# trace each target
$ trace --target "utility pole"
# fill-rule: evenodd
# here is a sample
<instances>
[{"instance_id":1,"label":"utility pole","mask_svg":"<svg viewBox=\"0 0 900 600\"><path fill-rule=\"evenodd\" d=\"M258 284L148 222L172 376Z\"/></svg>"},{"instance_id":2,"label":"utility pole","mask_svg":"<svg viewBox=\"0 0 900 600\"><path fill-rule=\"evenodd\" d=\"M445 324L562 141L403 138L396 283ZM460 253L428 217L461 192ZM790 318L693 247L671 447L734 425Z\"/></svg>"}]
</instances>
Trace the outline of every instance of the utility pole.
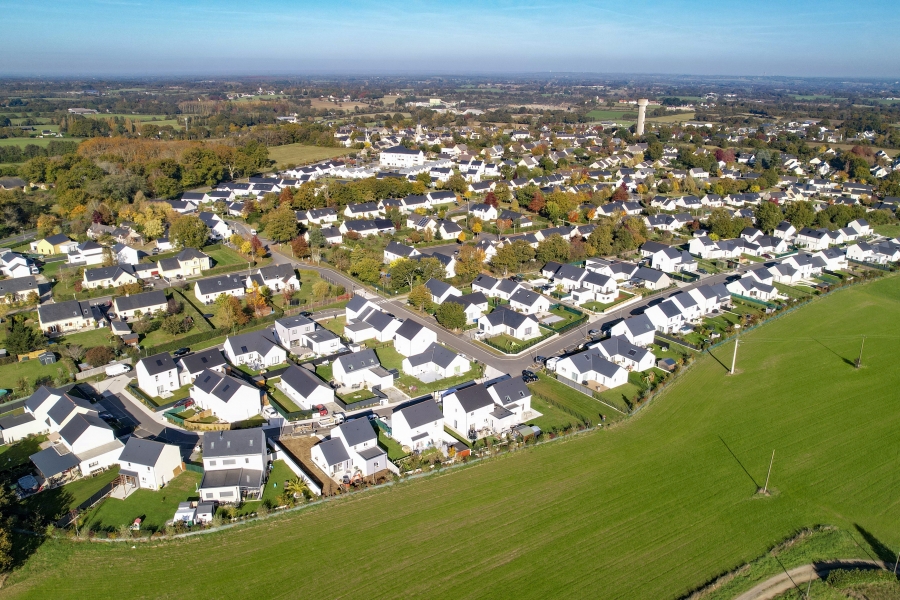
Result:
<instances>
[{"instance_id":1,"label":"utility pole","mask_svg":"<svg viewBox=\"0 0 900 600\"><path fill-rule=\"evenodd\" d=\"M858 358L856 362L855 368L858 369L861 367L861 359L863 351L864 344L866 337L864 334L862 341L860 351Z\"/></svg>"},{"instance_id":2,"label":"utility pole","mask_svg":"<svg viewBox=\"0 0 900 600\"><path fill-rule=\"evenodd\" d=\"M767 489L770 476L773 463L774 459L775 450L773 449L772 457L771 458L766 480L763 492L765 494L767 494Z\"/></svg>"},{"instance_id":3,"label":"utility pole","mask_svg":"<svg viewBox=\"0 0 900 600\"><path fill-rule=\"evenodd\" d=\"M734 375L735 371L736 359L737 351L739 343L739 338L735 338L735 343L733 356L732 367L731 365L730 375Z\"/></svg>"}]
</instances>

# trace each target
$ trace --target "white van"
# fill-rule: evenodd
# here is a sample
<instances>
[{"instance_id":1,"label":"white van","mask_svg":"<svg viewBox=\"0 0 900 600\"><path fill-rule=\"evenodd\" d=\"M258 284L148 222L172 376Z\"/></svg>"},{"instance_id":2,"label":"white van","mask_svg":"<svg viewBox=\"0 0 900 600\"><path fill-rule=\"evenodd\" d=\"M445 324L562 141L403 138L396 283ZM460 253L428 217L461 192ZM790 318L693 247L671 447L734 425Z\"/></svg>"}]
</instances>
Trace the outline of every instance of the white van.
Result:
<instances>
[{"instance_id":1,"label":"white van","mask_svg":"<svg viewBox=\"0 0 900 600\"><path fill-rule=\"evenodd\" d=\"M131 370L131 366L127 364L114 364L106 367L105 372L108 377L114 377L128 372Z\"/></svg>"}]
</instances>

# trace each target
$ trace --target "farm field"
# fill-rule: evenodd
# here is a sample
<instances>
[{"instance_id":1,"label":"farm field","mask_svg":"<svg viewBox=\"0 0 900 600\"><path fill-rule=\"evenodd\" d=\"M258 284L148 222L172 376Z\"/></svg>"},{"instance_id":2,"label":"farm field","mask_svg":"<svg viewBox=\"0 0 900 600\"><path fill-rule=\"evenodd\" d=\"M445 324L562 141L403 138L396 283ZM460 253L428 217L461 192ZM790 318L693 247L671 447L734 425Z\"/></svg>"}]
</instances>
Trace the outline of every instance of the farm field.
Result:
<instances>
[{"instance_id":1,"label":"farm field","mask_svg":"<svg viewBox=\"0 0 900 600\"><path fill-rule=\"evenodd\" d=\"M331 148L305 145L301 144L289 144L281 146L274 146L269 148L269 158L276 162L276 167L280 168L288 164L293 164L298 165L349 154L353 150L346 148Z\"/></svg>"},{"instance_id":2,"label":"farm field","mask_svg":"<svg viewBox=\"0 0 900 600\"><path fill-rule=\"evenodd\" d=\"M63 141L78 142L83 141L83 138L76 138L70 137L56 138L54 137L42 138L20 137L18 138L6 138L0 139L0 146L19 146L24 147L30 144L42 147L46 147L52 141Z\"/></svg>"},{"instance_id":3,"label":"farm field","mask_svg":"<svg viewBox=\"0 0 900 600\"><path fill-rule=\"evenodd\" d=\"M221 533L150 544L76 544L63 540L47 542L4 583L3 597L45 597L63 588L70 596L113 597L158 595L161 580L172 597L281 596L288 587L326 596L340 579L342 597L368 597L372 593L371 555L390 547L390 560L379 563L378 594L388 597L504 597L513 585L519 598L543 598L559 596L621 598L676 598L725 571L750 561L801 528L822 524L837 525L858 542L859 555L876 554L872 547L900 548L900 526L896 519L896 432L900 422L900 373L895 364L896 339L900 336L900 277L891 278L835 293L742 336L736 377L725 376L732 348L729 343L702 357L645 410L621 424L436 476L402 483ZM216 573L215 577L170 577L172 565L189 564L198 572ZM776 452L768 498L758 497L773 448ZM852 368L863 335L867 336L861 370ZM315 570L296 569L298 564L314 564Z\"/></svg>"}]
</instances>

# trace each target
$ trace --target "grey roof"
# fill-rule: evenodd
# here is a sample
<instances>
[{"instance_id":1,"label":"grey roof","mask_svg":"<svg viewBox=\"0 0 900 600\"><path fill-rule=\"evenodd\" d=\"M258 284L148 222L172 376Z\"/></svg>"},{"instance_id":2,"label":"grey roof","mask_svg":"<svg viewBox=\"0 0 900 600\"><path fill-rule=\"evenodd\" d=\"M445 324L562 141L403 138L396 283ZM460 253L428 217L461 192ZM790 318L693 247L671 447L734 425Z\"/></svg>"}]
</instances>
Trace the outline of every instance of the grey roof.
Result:
<instances>
[{"instance_id":1,"label":"grey roof","mask_svg":"<svg viewBox=\"0 0 900 600\"><path fill-rule=\"evenodd\" d=\"M27 276L22 277L0 280L0 296L4 296L8 293L16 294L32 290L38 293L39 289L39 284L34 276Z\"/></svg>"},{"instance_id":2,"label":"grey roof","mask_svg":"<svg viewBox=\"0 0 900 600\"><path fill-rule=\"evenodd\" d=\"M299 367L295 365L291 365L281 376L282 384L288 386L304 398L309 398L309 396L319 388L332 389L318 377L307 369Z\"/></svg>"},{"instance_id":3,"label":"grey roof","mask_svg":"<svg viewBox=\"0 0 900 600\"><path fill-rule=\"evenodd\" d=\"M474 286L477 285L482 288L490 290L494 288L497 284L498 280L490 276L486 275L479 275L474 281L472 285Z\"/></svg>"},{"instance_id":4,"label":"grey roof","mask_svg":"<svg viewBox=\"0 0 900 600\"><path fill-rule=\"evenodd\" d=\"M307 338L315 342L319 343L328 341L336 339L339 339L339 336L329 330L322 328L309 333L304 334Z\"/></svg>"},{"instance_id":5,"label":"grey roof","mask_svg":"<svg viewBox=\"0 0 900 600\"><path fill-rule=\"evenodd\" d=\"M621 367L611 362L598 350L594 349L571 356L573 365L578 373L596 372L608 378L614 376Z\"/></svg>"},{"instance_id":6,"label":"grey roof","mask_svg":"<svg viewBox=\"0 0 900 600\"><path fill-rule=\"evenodd\" d=\"M373 442L377 440L377 435L375 430L370 422L368 418L359 418L346 421L338 427L342 435L348 446L352 447L367 442Z\"/></svg>"},{"instance_id":7,"label":"grey roof","mask_svg":"<svg viewBox=\"0 0 900 600\"><path fill-rule=\"evenodd\" d=\"M126 462L133 463L144 466L154 466L167 445L157 441L142 439L133 436L129 438L122 451L119 458L120 463Z\"/></svg>"},{"instance_id":8,"label":"grey roof","mask_svg":"<svg viewBox=\"0 0 900 600\"><path fill-rule=\"evenodd\" d=\"M258 427L253 429L233 430L207 432L203 433L203 457L208 458L248 455L266 453L266 441L264 431Z\"/></svg>"},{"instance_id":9,"label":"grey roof","mask_svg":"<svg viewBox=\"0 0 900 600\"><path fill-rule=\"evenodd\" d=\"M491 386L489 389L493 389L500 399L501 403L507 405L531 396L530 390L521 377L510 377Z\"/></svg>"},{"instance_id":10,"label":"grey roof","mask_svg":"<svg viewBox=\"0 0 900 600\"><path fill-rule=\"evenodd\" d=\"M207 369L200 372L194 382L194 386L214 396L224 402L230 401L241 388L247 388L252 389L261 394L259 388L252 386L237 378L221 374Z\"/></svg>"},{"instance_id":11,"label":"grey roof","mask_svg":"<svg viewBox=\"0 0 900 600\"><path fill-rule=\"evenodd\" d=\"M530 307L535 305L543 296L525 288L519 288L510 298L510 302L514 301Z\"/></svg>"},{"instance_id":12,"label":"grey roof","mask_svg":"<svg viewBox=\"0 0 900 600\"><path fill-rule=\"evenodd\" d=\"M152 356L141 359L138 364L143 364L149 375L154 375L166 372L177 368L172 358L168 352L164 352Z\"/></svg>"},{"instance_id":13,"label":"grey roof","mask_svg":"<svg viewBox=\"0 0 900 600\"><path fill-rule=\"evenodd\" d=\"M416 252L415 248L393 241L390 241L385 248L385 252L400 256L407 257L411 256L415 252Z\"/></svg>"},{"instance_id":14,"label":"grey roof","mask_svg":"<svg viewBox=\"0 0 900 600\"><path fill-rule=\"evenodd\" d=\"M480 408L493 405L494 401L483 384L478 384L453 392L465 412L472 412Z\"/></svg>"},{"instance_id":15,"label":"grey roof","mask_svg":"<svg viewBox=\"0 0 900 600\"><path fill-rule=\"evenodd\" d=\"M402 414L411 430L420 426L442 420L443 416L441 410L433 399L428 399L421 402L403 407L396 411L395 414Z\"/></svg>"},{"instance_id":16,"label":"grey roof","mask_svg":"<svg viewBox=\"0 0 900 600\"><path fill-rule=\"evenodd\" d=\"M302 326L309 325L315 323L310 319L300 315L282 318L276 321L277 324L289 329Z\"/></svg>"},{"instance_id":17,"label":"grey roof","mask_svg":"<svg viewBox=\"0 0 900 600\"><path fill-rule=\"evenodd\" d=\"M433 343L420 354L408 357L411 366L416 366L424 364L433 363L443 368L448 367L458 355L454 352L436 343Z\"/></svg>"},{"instance_id":18,"label":"grey roof","mask_svg":"<svg viewBox=\"0 0 900 600\"><path fill-rule=\"evenodd\" d=\"M356 453L365 460L371 460L387 454L384 450L376 445L377 446L368 447Z\"/></svg>"},{"instance_id":19,"label":"grey roof","mask_svg":"<svg viewBox=\"0 0 900 600\"><path fill-rule=\"evenodd\" d=\"M497 325L501 324L509 326L517 330L526 320L530 320L537 324L537 320L531 315L521 314L503 307L499 307L482 318L486 319L492 325Z\"/></svg>"},{"instance_id":20,"label":"grey roof","mask_svg":"<svg viewBox=\"0 0 900 600\"><path fill-rule=\"evenodd\" d=\"M26 423L35 421L34 416L28 413L24 413L2 417L0 417L0 430L9 429Z\"/></svg>"},{"instance_id":21,"label":"grey roof","mask_svg":"<svg viewBox=\"0 0 900 600\"><path fill-rule=\"evenodd\" d=\"M69 237L64 234L56 234L43 239L52 245L56 245L71 241Z\"/></svg>"},{"instance_id":22,"label":"grey roof","mask_svg":"<svg viewBox=\"0 0 900 600\"><path fill-rule=\"evenodd\" d=\"M496 419L503 419L513 415L514 413L503 407L499 405L495 405L494 410L489 414Z\"/></svg>"},{"instance_id":23,"label":"grey roof","mask_svg":"<svg viewBox=\"0 0 900 600\"><path fill-rule=\"evenodd\" d=\"M445 301L461 304L465 309L472 305L488 304L488 300L482 292L475 292L461 296L451 296Z\"/></svg>"},{"instance_id":24,"label":"grey roof","mask_svg":"<svg viewBox=\"0 0 900 600\"><path fill-rule=\"evenodd\" d=\"M658 305L662 311L665 316L670 318L675 317L682 314L682 310L673 300L667 300Z\"/></svg>"},{"instance_id":25,"label":"grey roof","mask_svg":"<svg viewBox=\"0 0 900 600\"><path fill-rule=\"evenodd\" d=\"M431 292L433 296L440 297L444 296L449 290L454 289L450 284L434 278L430 278L425 284L427 289Z\"/></svg>"},{"instance_id":26,"label":"grey roof","mask_svg":"<svg viewBox=\"0 0 900 600\"><path fill-rule=\"evenodd\" d=\"M47 324L73 318L97 319L99 312L95 310L88 301L80 302L76 300L56 303L43 304L38 307L38 311L41 323Z\"/></svg>"},{"instance_id":27,"label":"grey roof","mask_svg":"<svg viewBox=\"0 0 900 600\"><path fill-rule=\"evenodd\" d=\"M379 310L372 310L364 319L364 323L371 326L377 331L384 331L394 320L394 318L387 314Z\"/></svg>"},{"instance_id":28,"label":"grey roof","mask_svg":"<svg viewBox=\"0 0 900 600\"><path fill-rule=\"evenodd\" d=\"M357 294L354 294L347 304L346 308L352 311L357 312L369 301Z\"/></svg>"},{"instance_id":29,"label":"grey roof","mask_svg":"<svg viewBox=\"0 0 900 600\"><path fill-rule=\"evenodd\" d=\"M512 294L519 287L519 284L515 282L508 279L500 279L495 289L506 294Z\"/></svg>"},{"instance_id":30,"label":"grey roof","mask_svg":"<svg viewBox=\"0 0 900 600\"><path fill-rule=\"evenodd\" d=\"M205 369L211 369L217 367L223 366L227 363L222 353L218 348L210 348L183 357L179 359L179 364L189 373L198 373Z\"/></svg>"},{"instance_id":31,"label":"grey roof","mask_svg":"<svg viewBox=\"0 0 900 600\"><path fill-rule=\"evenodd\" d=\"M49 478L60 474L69 469L76 467L80 461L74 454L68 453L60 454L58 450L59 446L51 446L30 456L31 461L45 478Z\"/></svg>"},{"instance_id":32,"label":"grey roof","mask_svg":"<svg viewBox=\"0 0 900 600\"><path fill-rule=\"evenodd\" d=\"M237 469L229 469L205 471L199 489L206 489L226 487L236 487L256 489L262 485L263 479L263 471L239 468Z\"/></svg>"},{"instance_id":33,"label":"grey roof","mask_svg":"<svg viewBox=\"0 0 900 600\"><path fill-rule=\"evenodd\" d=\"M278 265L271 265L258 269L257 273L266 281L276 279L278 279L284 282L296 276L294 269L290 264L285 263Z\"/></svg>"},{"instance_id":34,"label":"grey roof","mask_svg":"<svg viewBox=\"0 0 900 600\"><path fill-rule=\"evenodd\" d=\"M352 220L346 220L344 223L348 231L365 232L375 230L389 230L395 228L393 222L388 219L375 218L371 220L360 219Z\"/></svg>"},{"instance_id":35,"label":"grey roof","mask_svg":"<svg viewBox=\"0 0 900 600\"><path fill-rule=\"evenodd\" d=\"M163 291L151 291L128 296L119 296L114 299L114 304L117 311L128 310L138 310L153 306L166 305L167 300Z\"/></svg>"},{"instance_id":36,"label":"grey roof","mask_svg":"<svg viewBox=\"0 0 900 600\"><path fill-rule=\"evenodd\" d=\"M267 330L261 330L242 334L230 337L226 340L236 355L246 354L252 352L256 352L261 355L265 355L274 347L278 346L270 332Z\"/></svg>"},{"instance_id":37,"label":"grey roof","mask_svg":"<svg viewBox=\"0 0 900 600\"><path fill-rule=\"evenodd\" d=\"M396 332L396 337L411 340L421 331L425 329L424 325L421 324L410 318L405 320L403 324L398 329Z\"/></svg>"},{"instance_id":38,"label":"grey roof","mask_svg":"<svg viewBox=\"0 0 900 600\"><path fill-rule=\"evenodd\" d=\"M43 402L52 397L57 397L62 395L58 390L44 386L42 386L32 394L25 402L25 406L29 411L34 412Z\"/></svg>"},{"instance_id":39,"label":"grey roof","mask_svg":"<svg viewBox=\"0 0 900 600\"><path fill-rule=\"evenodd\" d=\"M245 279L242 275L236 274L229 274L197 280L195 284L202 295L206 295L218 293L223 293L227 291L240 289L245 290Z\"/></svg>"},{"instance_id":40,"label":"grey roof","mask_svg":"<svg viewBox=\"0 0 900 600\"><path fill-rule=\"evenodd\" d=\"M661 271L645 267L641 267L636 271L632 277L635 279L639 279L647 281L656 282L661 280L666 275Z\"/></svg>"},{"instance_id":41,"label":"grey roof","mask_svg":"<svg viewBox=\"0 0 900 600\"><path fill-rule=\"evenodd\" d=\"M409 149L402 145L398 145L391 148L386 149L382 151L383 153L402 154L417 155L421 153L421 150L417 149Z\"/></svg>"},{"instance_id":42,"label":"grey roof","mask_svg":"<svg viewBox=\"0 0 900 600\"><path fill-rule=\"evenodd\" d=\"M374 350L369 349L341 356L336 359L334 363L340 363L345 372L348 372L356 370L369 369L380 366L380 362Z\"/></svg>"},{"instance_id":43,"label":"grey roof","mask_svg":"<svg viewBox=\"0 0 900 600\"><path fill-rule=\"evenodd\" d=\"M93 269L85 269L84 274L85 280L89 282L100 281L107 279L117 279L121 274L126 273L135 277L135 270L133 265L115 265L117 266L95 268Z\"/></svg>"},{"instance_id":44,"label":"grey roof","mask_svg":"<svg viewBox=\"0 0 900 600\"><path fill-rule=\"evenodd\" d=\"M626 338L622 336L613 336L600 342L598 346L605 351L607 355L614 356L620 356L638 362L649 353L649 351L634 345Z\"/></svg>"},{"instance_id":45,"label":"grey roof","mask_svg":"<svg viewBox=\"0 0 900 600\"><path fill-rule=\"evenodd\" d=\"M349 461L350 459L343 442L337 438L333 438L322 442L317 445L322 453L326 463L329 466Z\"/></svg>"},{"instance_id":46,"label":"grey roof","mask_svg":"<svg viewBox=\"0 0 900 600\"><path fill-rule=\"evenodd\" d=\"M98 427L105 430L112 431L111 427L104 421L94 414L89 413L87 414L75 414L69 421L59 432L60 437L67 442L69 446L73 445L85 431L91 427Z\"/></svg>"}]
</instances>

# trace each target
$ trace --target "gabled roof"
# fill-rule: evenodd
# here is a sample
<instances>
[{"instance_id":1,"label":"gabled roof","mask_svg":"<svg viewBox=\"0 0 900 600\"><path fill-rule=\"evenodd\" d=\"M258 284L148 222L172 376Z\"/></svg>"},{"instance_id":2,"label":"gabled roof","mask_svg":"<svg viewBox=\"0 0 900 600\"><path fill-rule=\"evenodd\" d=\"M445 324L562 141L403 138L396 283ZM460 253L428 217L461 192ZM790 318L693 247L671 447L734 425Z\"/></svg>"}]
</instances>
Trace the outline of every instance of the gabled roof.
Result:
<instances>
[{"instance_id":1,"label":"gabled roof","mask_svg":"<svg viewBox=\"0 0 900 600\"><path fill-rule=\"evenodd\" d=\"M207 393L226 403L232 399L242 388L248 388L260 393L259 389L231 376L223 375L207 369L200 372L194 382L194 386Z\"/></svg>"},{"instance_id":2,"label":"gabled roof","mask_svg":"<svg viewBox=\"0 0 900 600\"><path fill-rule=\"evenodd\" d=\"M212 458L266 453L266 440L264 431L259 428L249 429L205 432L202 439L203 453L204 458Z\"/></svg>"},{"instance_id":3,"label":"gabled roof","mask_svg":"<svg viewBox=\"0 0 900 600\"><path fill-rule=\"evenodd\" d=\"M234 290L244 290L246 285L245 278L238 274L229 274L197 280L195 283L201 295L207 295L219 293L223 293Z\"/></svg>"},{"instance_id":4,"label":"gabled roof","mask_svg":"<svg viewBox=\"0 0 900 600\"><path fill-rule=\"evenodd\" d=\"M476 384L453 393L465 412L472 412L478 409L493 405L494 402L491 396L483 384Z\"/></svg>"},{"instance_id":5,"label":"gabled roof","mask_svg":"<svg viewBox=\"0 0 900 600\"><path fill-rule=\"evenodd\" d=\"M415 253L417 249L394 241L390 241L385 248L385 252L399 256L408 257Z\"/></svg>"},{"instance_id":6,"label":"gabled roof","mask_svg":"<svg viewBox=\"0 0 900 600\"><path fill-rule=\"evenodd\" d=\"M345 372L357 371L370 368L380 367L380 362L374 350L368 349L358 352L344 355L337 358L334 362L340 364Z\"/></svg>"},{"instance_id":7,"label":"gabled roof","mask_svg":"<svg viewBox=\"0 0 900 600\"><path fill-rule=\"evenodd\" d=\"M327 384L307 369L292 364L282 375L282 383L290 387L303 397L308 398L319 388L331 389Z\"/></svg>"},{"instance_id":8,"label":"gabled roof","mask_svg":"<svg viewBox=\"0 0 900 600\"><path fill-rule=\"evenodd\" d=\"M442 297L451 290L455 288L449 284L440 280L431 277L425 284L426 288L436 297Z\"/></svg>"},{"instance_id":9,"label":"gabled roof","mask_svg":"<svg viewBox=\"0 0 900 600\"><path fill-rule=\"evenodd\" d=\"M103 429L112 432L111 427L94 413L83 414L79 413L72 417L69 421L59 432L60 437L65 440L70 447L78 440L85 431L92 427Z\"/></svg>"},{"instance_id":10,"label":"gabled roof","mask_svg":"<svg viewBox=\"0 0 900 600\"><path fill-rule=\"evenodd\" d=\"M443 419L443 414L435 401L430 398L419 403L408 405L394 411L394 415L402 415L411 430L423 425L440 421Z\"/></svg>"},{"instance_id":11,"label":"gabled roof","mask_svg":"<svg viewBox=\"0 0 900 600\"><path fill-rule=\"evenodd\" d=\"M368 418L358 418L344 422L338 428L348 446L352 447L367 442L375 442L378 438L375 430Z\"/></svg>"},{"instance_id":12,"label":"gabled roof","mask_svg":"<svg viewBox=\"0 0 900 600\"><path fill-rule=\"evenodd\" d=\"M177 368L172 358L168 352L164 352L152 356L141 359L138 363L138 365L143 365L149 375L154 375L166 372Z\"/></svg>"},{"instance_id":13,"label":"gabled roof","mask_svg":"<svg viewBox=\"0 0 900 600\"><path fill-rule=\"evenodd\" d=\"M411 366L417 366L432 363L437 365L442 368L446 368L450 366L455 359L457 358L458 354L436 343L432 343L422 353L408 357L408 360Z\"/></svg>"},{"instance_id":14,"label":"gabled roof","mask_svg":"<svg viewBox=\"0 0 900 600\"><path fill-rule=\"evenodd\" d=\"M537 320L531 315L521 314L502 307L498 307L489 314L479 318L486 319L491 326L504 325L517 329L528 320L532 321L537 324Z\"/></svg>"},{"instance_id":15,"label":"gabled roof","mask_svg":"<svg viewBox=\"0 0 900 600\"><path fill-rule=\"evenodd\" d=\"M163 291L152 291L128 296L119 296L113 299L116 310L120 311L125 310L138 310L153 306L165 305L167 300Z\"/></svg>"},{"instance_id":16,"label":"gabled roof","mask_svg":"<svg viewBox=\"0 0 900 600\"><path fill-rule=\"evenodd\" d=\"M128 440L123 449L118 459L120 464L127 462L145 466L154 466L167 445L156 441L143 439L132 436Z\"/></svg>"},{"instance_id":17,"label":"gabled roof","mask_svg":"<svg viewBox=\"0 0 900 600\"><path fill-rule=\"evenodd\" d=\"M227 363L221 351L217 348L210 348L180 358L178 362L189 374L198 373L206 369L211 369L223 366Z\"/></svg>"},{"instance_id":18,"label":"gabled roof","mask_svg":"<svg viewBox=\"0 0 900 600\"><path fill-rule=\"evenodd\" d=\"M319 443L316 447L321 451L327 466L330 466L346 462L350 460L349 456L342 440L338 438L332 438Z\"/></svg>"},{"instance_id":19,"label":"gabled roof","mask_svg":"<svg viewBox=\"0 0 900 600\"><path fill-rule=\"evenodd\" d=\"M494 391L502 404L507 405L531 396L530 390L521 377L514 376L497 383L487 388Z\"/></svg>"},{"instance_id":20,"label":"gabled roof","mask_svg":"<svg viewBox=\"0 0 900 600\"><path fill-rule=\"evenodd\" d=\"M270 332L266 330L261 331L255 331L235 336L228 337L226 342L231 348L235 355L247 354L251 352L255 352L263 356L267 355L271 349L279 346L274 340Z\"/></svg>"},{"instance_id":21,"label":"gabled roof","mask_svg":"<svg viewBox=\"0 0 900 600\"><path fill-rule=\"evenodd\" d=\"M482 292L476 292L460 296L451 296L445 301L460 304L465 309L472 305L480 305L489 303L487 299Z\"/></svg>"},{"instance_id":22,"label":"gabled roof","mask_svg":"<svg viewBox=\"0 0 900 600\"><path fill-rule=\"evenodd\" d=\"M569 357L575 370L580 374L591 372L596 372L608 378L612 378L622 368L611 362L598 349L592 349L581 353L573 355Z\"/></svg>"},{"instance_id":23,"label":"gabled roof","mask_svg":"<svg viewBox=\"0 0 900 600\"><path fill-rule=\"evenodd\" d=\"M396 337L405 339L406 340L411 340L423 330L425 329L425 326L411 319L406 319L396 332Z\"/></svg>"},{"instance_id":24,"label":"gabled roof","mask_svg":"<svg viewBox=\"0 0 900 600\"><path fill-rule=\"evenodd\" d=\"M515 302L520 303L526 306L533 307L543 296L525 288L519 288L510 298L510 302Z\"/></svg>"}]
</instances>

